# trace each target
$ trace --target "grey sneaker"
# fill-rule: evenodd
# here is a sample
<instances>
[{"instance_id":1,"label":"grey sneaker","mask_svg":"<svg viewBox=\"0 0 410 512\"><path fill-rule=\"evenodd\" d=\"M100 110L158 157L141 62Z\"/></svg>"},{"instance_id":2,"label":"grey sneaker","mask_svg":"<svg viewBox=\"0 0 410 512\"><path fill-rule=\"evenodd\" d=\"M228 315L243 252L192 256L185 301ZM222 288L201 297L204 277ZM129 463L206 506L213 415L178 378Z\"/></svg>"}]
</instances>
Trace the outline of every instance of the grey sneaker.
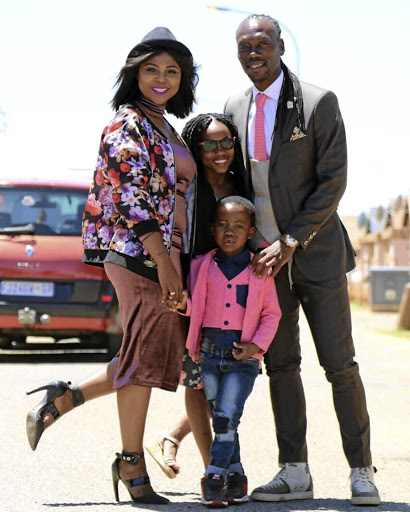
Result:
<instances>
[{"instance_id":1,"label":"grey sneaker","mask_svg":"<svg viewBox=\"0 0 410 512\"><path fill-rule=\"evenodd\" d=\"M268 483L253 490L251 494L251 499L259 501L267 501L271 502L309 499L313 499L313 484L307 463L286 463L275 477Z\"/></svg>"},{"instance_id":2,"label":"grey sneaker","mask_svg":"<svg viewBox=\"0 0 410 512\"><path fill-rule=\"evenodd\" d=\"M351 501L352 505L380 505L380 498L378 490L375 485L374 480L374 474L377 470L372 466L366 467L352 468L350 472L350 486L352 494Z\"/></svg>"}]
</instances>

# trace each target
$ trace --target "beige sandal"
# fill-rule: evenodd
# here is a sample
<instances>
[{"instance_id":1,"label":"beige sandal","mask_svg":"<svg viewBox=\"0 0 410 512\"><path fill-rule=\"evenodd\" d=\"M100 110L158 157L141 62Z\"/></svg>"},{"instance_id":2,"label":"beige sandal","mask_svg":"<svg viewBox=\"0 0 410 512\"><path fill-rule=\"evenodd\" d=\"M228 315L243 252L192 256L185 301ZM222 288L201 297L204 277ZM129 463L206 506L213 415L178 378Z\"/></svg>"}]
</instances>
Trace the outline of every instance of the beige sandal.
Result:
<instances>
[{"instance_id":1,"label":"beige sandal","mask_svg":"<svg viewBox=\"0 0 410 512\"><path fill-rule=\"evenodd\" d=\"M155 438L151 440L145 444L145 448L161 468L167 477L172 479L176 477L176 473L171 467L178 464L175 459L171 457L164 458L164 440L168 440L175 444L178 449L181 443L177 439L167 433L170 431L165 431L161 433L159 438Z\"/></svg>"}]
</instances>

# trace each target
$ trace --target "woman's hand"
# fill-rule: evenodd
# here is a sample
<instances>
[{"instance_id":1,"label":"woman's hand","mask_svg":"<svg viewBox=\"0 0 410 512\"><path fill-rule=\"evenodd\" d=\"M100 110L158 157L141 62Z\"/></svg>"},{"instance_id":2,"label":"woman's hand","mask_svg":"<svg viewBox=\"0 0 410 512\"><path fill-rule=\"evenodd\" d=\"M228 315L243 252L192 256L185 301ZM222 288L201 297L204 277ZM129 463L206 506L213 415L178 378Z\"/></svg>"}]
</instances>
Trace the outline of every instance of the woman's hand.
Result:
<instances>
[{"instance_id":1,"label":"woman's hand","mask_svg":"<svg viewBox=\"0 0 410 512\"><path fill-rule=\"evenodd\" d=\"M182 301L182 280L173 265L163 242L161 234L158 232L153 232L143 240L143 244L157 265L157 273L162 292L161 299L161 303L165 304L165 303L169 297L177 304Z\"/></svg>"},{"instance_id":2,"label":"woman's hand","mask_svg":"<svg viewBox=\"0 0 410 512\"><path fill-rule=\"evenodd\" d=\"M254 256L250 264L253 273L261 279L267 272L272 278L276 276L279 271L291 258L295 250L296 249L286 245L284 241L278 240Z\"/></svg>"},{"instance_id":3,"label":"woman's hand","mask_svg":"<svg viewBox=\"0 0 410 512\"><path fill-rule=\"evenodd\" d=\"M182 294L183 287L181 278L178 273L177 273L169 258L169 263L162 262L157 268L158 277L162 292L161 301L164 305L168 301L172 301L176 309L176 305L181 302L183 297Z\"/></svg>"},{"instance_id":4,"label":"woman's hand","mask_svg":"<svg viewBox=\"0 0 410 512\"><path fill-rule=\"evenodd\" d=\"M167 308L173 312L180 311L181 313L185 313L187 308L188 291L186 290L182 290L182 299L179 303L175 300L173 295L168 295L166 302L166 304Z\"/></svg>"}]
</instances>

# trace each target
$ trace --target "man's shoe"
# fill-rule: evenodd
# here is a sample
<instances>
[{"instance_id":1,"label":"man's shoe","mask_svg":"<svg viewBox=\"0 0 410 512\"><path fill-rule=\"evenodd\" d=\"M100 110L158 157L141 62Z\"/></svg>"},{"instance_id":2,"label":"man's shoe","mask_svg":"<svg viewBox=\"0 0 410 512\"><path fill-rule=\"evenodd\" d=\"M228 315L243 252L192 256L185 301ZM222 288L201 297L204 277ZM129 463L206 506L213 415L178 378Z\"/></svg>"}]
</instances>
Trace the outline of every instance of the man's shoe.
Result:
<instances>
[{"instance_id":1,"label":"man's shoe","mask_svg":"<svg viewBox=\"0 0 410 512\"><path fill-rule=\"evenodd\" d=\"M249 497L247 494L248 484L246 475L234 472L228 474L227 479L226 497L229 504L241 503L249 501Z\"/></svg>"},{"instance_id":2,"label":"man's shoe","mask_svg":"<svg viewBox=\"0 0 410 512\"><path fill-rule=\"evenodd\" d=\"M228 502L226 496L226 491L225 487L224 478L222 475L216 473L205 476L201 479L201 488L202 494L201 503L211 508L220 508L228 506Z\"/></svg>"},{"instance_id":3,"label":"man's shoe","mask_svg":"<svg viewBox=\"0 0 410 512\"><path fill-rule=\"evenodd\" d=\"M285 463L277 475L267 484L254 489L251 495L251 499L259 501L267 501L271 502L309 499L313 499L313 484L307 463Z\"/></svg>"},{"instance_id":4,"label":"man's shoe","mask_svg":"<svg viewBox=\"0 0 410 512\"><path fill-rule=\"evenodd\" d=\"M354 505L380 505L380 498L378 490L374 482L374 474L377 470L372 466L364 467L352 468L350 472L350 487L352 492L351 503Z\"/></svg>"}]
</instances>

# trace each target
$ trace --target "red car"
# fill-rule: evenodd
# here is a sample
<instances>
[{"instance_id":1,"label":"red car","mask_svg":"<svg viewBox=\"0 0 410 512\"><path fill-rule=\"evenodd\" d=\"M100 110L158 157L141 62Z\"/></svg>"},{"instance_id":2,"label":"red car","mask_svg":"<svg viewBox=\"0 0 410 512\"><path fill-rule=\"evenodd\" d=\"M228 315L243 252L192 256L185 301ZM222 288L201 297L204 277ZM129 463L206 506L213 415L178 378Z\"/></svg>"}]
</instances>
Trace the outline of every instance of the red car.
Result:
<instances>
[{"instance_id":1,"label":"red car","mask_svg":"<svg viewBox=\"0 0 410 512\"><path fill-rule=\"evenodd\" d=\"M110 357L115 354L120 344L122 335L117 302L114 290L103 269L86 265L81 262L83 250L81 235L81 221L90 181L82 179L66 181L26 179L0 180L0 348L19 348L26 346L26 336L52 337L56 342L70 338L80 338L82 346L106 347Z\"/></svg>"}]
</instances>

